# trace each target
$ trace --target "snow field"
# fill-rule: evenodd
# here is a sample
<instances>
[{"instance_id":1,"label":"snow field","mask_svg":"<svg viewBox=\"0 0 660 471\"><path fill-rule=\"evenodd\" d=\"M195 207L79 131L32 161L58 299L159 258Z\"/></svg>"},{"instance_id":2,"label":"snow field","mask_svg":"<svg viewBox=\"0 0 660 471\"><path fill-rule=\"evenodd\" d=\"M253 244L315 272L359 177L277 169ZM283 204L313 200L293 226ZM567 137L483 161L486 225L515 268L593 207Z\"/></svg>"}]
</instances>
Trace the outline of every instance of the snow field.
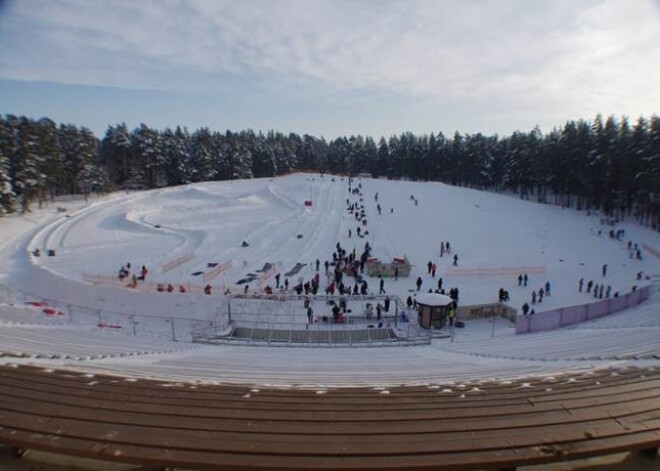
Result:
<instances>
[{"instance_id":1,"label":"snow field","mask_svg":"<svg viewBox=\"0 0 660 471\"><path fill-rule=\"evenodd\" d=\"M599 216L441 184L362 179L354 181L353 186L362 185L362 200L348 192L348 180L326 175L292 175L280 178L198 184L99 199L87 205L73 204L65 216L50 210L30 215L33 223L17 218L0 221L3 276L0 282L51 301L49 305L68 313L66 305L86 307L87 315L74 314L73 326L30 309L0 308L2 350L13 355L60 357L40 360L61 366L186 381L211 381L287 385L407 384L519 377L634 363L656 364L660 347L657 314L660 310L658 294L641 306L576 328L516 337L507 321L469 321L465 329L456 329L454 339L437 339L429 346L397 348L278 348L230 346L206 346L185 351L193 345L170 340L168 319L176 318L182 329L194 330L223 316L223 287L242 293L238 280L272 262L282 276L297 263L307 264L289 283L312 278L314 260L329 260L337 242L349 252L355 247L358 257L368 240L373 255L385 261L405 254L414 264L410 278L384 279L388 294L404 299L415 294L415 278L423 277L422 292L436 287L438 277L443 276L443 288L459 287L461 305L495 302L500 286L507 290L516 309L549 280L553 292L535 310L593 302L593 296L576 292L579 278L612 285L612 291L626 292L637 282L636 273L660 274L659 260L645 251L643 260L630 260L625 244L628 240L660 249L658 234L624 221L615 227L627 231L621 241L606 236L611 226L601 225ZM81 284L82 271L114 277L120 266L130 261L134 270L145 264L149 269L148 282L199 283L209 264L230 261L232 266L212 280L213 296L154 292ZM543 275L530 275L529 287L518 287L515 275L476 276L447 274L452 257L439 257L439 242L449 240L462 268L482 268L530 266L546 267ZM273 310L258 302L245 311L244 321L270 326L307 324L302 301ZM364 205L369 235L363 238L356 237L357 221L346 210L346 200ZM162 274L163 264L191 252L196 257ZM56 257L32 257L28 252L35 248L56 250ZM435 279L425 271L429 259L439 265ZM367 278L370 293L378 291L378 279ZM127 320L140 319L134 337ZM377 191L383 211L378 216L374 196ZM314 303L315 315L323 315L323 304ZM602 264L609 264L606 278L601 275ZM88 360L98 355L114 356L110 359ZM107 325L123 325L121 334ZM0 302L15 303L6 293ZM311 196L313 207L302 205ZM259 288L253 281L250 293Z\"/></svg>"}]
</instances>

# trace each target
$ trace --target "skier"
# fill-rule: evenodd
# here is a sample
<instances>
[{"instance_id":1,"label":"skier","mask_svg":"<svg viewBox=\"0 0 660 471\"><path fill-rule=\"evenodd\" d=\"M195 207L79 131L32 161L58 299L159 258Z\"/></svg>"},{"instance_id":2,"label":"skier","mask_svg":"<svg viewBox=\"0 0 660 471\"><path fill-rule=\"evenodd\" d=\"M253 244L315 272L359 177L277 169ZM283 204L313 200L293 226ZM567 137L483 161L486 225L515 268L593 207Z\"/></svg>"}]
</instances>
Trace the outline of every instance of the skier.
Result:
<instances>
[{"instance_id":1,"label":"skier","mask_svg":"<svg viewBox=\"0 0 660 471\"><path fill-rule=\"evenodd\" d=\"M585 292L590 293L593 286L593 282L594 281L590 280L589 281L587 284L587 291Z\"/></svg>"},{"instance_id":2,"label":"skier","mask_svg":"<svg viewBox=\"0 0 660 471\"><path fill-rule=\"evenodd\" d=\"M583 278L580 278L579 283L579 292L581 293L583 288L584 280Z\"/></svg>"},{"instance_id":3,"label":"skier","mask_svg":"<svg viewBox=\"0 0 660 471\"><path fill-rule=\"evenodd\" d=\"M394 272L394 278L396 282L398 279L398 267L395 267Z\"/></svg>"},{"instance_id":4,"label":"skier","mask_svg":"<svg viewBox=\"0 0 660 471\"><path fill-rule=\"evenodd\" d=\"M278 273L275 275L276 287L277 288L279 289L280 285L280 273Z\"/></svg>"},{"instance_id":5,"label":"skier","mask_svg":"<svg viewBox=\"0 0 660 471\"><path fill-rule=\"evenodd\" d=\"M387 295L384 301L384 308L385 312L389 312L390 303L390 299ZM607 292L609 293L609 291ZM609 294L607 295L609 296Z\"/></svg>"},{"instance_id":6,"label":"skier","mask_svg":"<svg viewBox=\"0 0 660 471\"><path fill-rule=\"evenodd\" d=\"M442 277L440 277L438 278L437 287L438 291L442 291L443 280Z\"/></svg>"},{"instance_id":7,"label":"skier","mask_svg":"<svg viewBox=\"0 0 660 471\"><path fill-rule=\"evenodd\" d=\"M453 266L457 266L458 256L456 253L453 258Z\"/></svg>"},{"instance_id":8,"label":"skier","mask_svg":"<svg viewBox=\"0 0 660 471\"><path fill-rule=\"evenodd\" d=\"M536 291L532 291L532 304L536 304Z\"/></svg>"},{"instance_id":9,"label":"skier","mask_svg":"<svg viewBox=\"0 0 660 471\"><path fill-rule=\"evenodd\" d=\"M417 291L420 291L421 287L423 282L421 277L418 277L416 281Z\"/></svg>"},{"instance_id":10,"label":"skier","mask_svg":"<svg viewBox=\"0 0 660 471\"><path fill-rule=\"evenodd\" d=\"M427 264L428 275L429 273L430 275L432 268L432 261L429 261Z\"/></svg>"},{"instance_id":11,"label":"skier","mask_svg":"<svg viewBox=\"0 0 660 471\"><path fill-rule=\"evenodd\" d=\"M313 323L313 311L311 307L308 307L307 310L308 323L311 324Z\"/></svg>"},{"instance_id":12,"label":"skier","mask_svg":"<svg viewBox=\"0 0 660 471\"><path fill-rule=\"evenodd\" d=\"M546 296L550 296L550 290L551 286L549 281L546 281L545 286L545 292Z\"/></svg>"},{"instance_id":13,"label":"skier","mask_svg":"<svg viewBox=\"0 0 660 471\"><path fill-rule=\"evenodd\" d=\"M522 284L523 278L522 274L519 274L518 277L518 286L521 286Z\"/></svg>"},{"instance_id":14,"label":"skier","mask_svg":"<svg viewBox=\"0 0 660 471\"><path fill-rule=\"evenodd\" d=\"M528 275L525 273L524 272L523 279L523 286L525 286L526 287L528 283Z\"/></svg>"},{"instance_id":15,"label":"skier","mask_svg":"<svg viewBox=\"0 0 660 471\"><path fill-rule=\"evenodd\" d=\"M437 267L435 263L432 264L431 273L431 275L434 279L435 277Z\"/></svg>"},{"instance_id":16,"label":"skier","mask_svg":"<svg viewBox=\"0 0 660 471\"><path fill-rule=\"evenodd\" d=\"M316 271L319 271L320 262L319 259L316 259Z\"/></svg>"},{"instance_id":17,"label":"skier","mask_svg":"<svg viewBox=\"0 0 660 471\"><path fill-rule=\"evenodd\" d=\"M384 284L384 280L381 275L380 277L379 286L379 294L385 294Z\"/></svg>"},{"instance_id":18,"label":"skier","mask_svg":"<svg viewBox=\"0 0 660 471\"><path fill-rule=\"evenodd\" d=\"M602 269L602 276L605 277L607 273L607 264L603 264Z\"/></svg>"}]
</instances>

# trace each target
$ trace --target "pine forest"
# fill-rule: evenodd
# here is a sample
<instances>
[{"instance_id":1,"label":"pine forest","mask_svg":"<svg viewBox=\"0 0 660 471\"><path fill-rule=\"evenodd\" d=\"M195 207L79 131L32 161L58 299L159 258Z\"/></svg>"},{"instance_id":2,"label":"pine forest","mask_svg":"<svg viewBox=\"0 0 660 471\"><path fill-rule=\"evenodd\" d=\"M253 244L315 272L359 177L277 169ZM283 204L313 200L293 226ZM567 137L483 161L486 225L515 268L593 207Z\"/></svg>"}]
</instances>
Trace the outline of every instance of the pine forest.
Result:
<instances>
[{"instance_id":1,"label":"pine forest","mask_svg":"<svg viewBox=\"0 0 660 471\"><path fill-rule=\"evenodd\" d=\"M593 121L570 121L544 135L538 127L528 132L517 131L509 136L455 133L452 137L437 133L417 135L408 132L377 140L359 135L328 140L306 134L244 131L220 133L205 127L191 132L184 128L157 130L142 124L130 131L124 123L108 127L101 140L88 129L69 124L58 124L47 118L36 120L21 116L0 115L0 214L29 211L35 205L42 206L60 195L102 193L118 190L149 189L197 182L277 176L300 170L347 175L367 174L377 178L435 181L482 190L514 194L521 198L583 210L600 211L615 219L635 218L643 225L660 231L660 120L659 116L641 117L632 123L626 118L596 116Z\"/></svg>"}]
</instances>

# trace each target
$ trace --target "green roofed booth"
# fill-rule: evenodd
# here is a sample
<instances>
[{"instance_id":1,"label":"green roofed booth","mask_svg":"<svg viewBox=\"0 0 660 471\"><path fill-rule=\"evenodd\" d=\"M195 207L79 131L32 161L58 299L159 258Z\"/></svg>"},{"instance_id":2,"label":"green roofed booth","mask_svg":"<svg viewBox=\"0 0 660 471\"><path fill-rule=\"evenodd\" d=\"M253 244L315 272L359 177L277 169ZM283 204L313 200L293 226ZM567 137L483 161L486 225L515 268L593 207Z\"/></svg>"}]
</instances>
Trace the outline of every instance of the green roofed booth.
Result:
<instances>
[{"instance_id":1,"label":"green roofed booth","mask_svg":"<svg viewBox=\"0 0 660 471\"><path fill-rule=\"evenodd\" d=\"M434 328L442 328L447 324L448 314L452 306L453 300L448 296L442 294L432 293L420 293L416 297L418 308L418 322L420 326L427 329Z\"/></svg>"}]
</instances>

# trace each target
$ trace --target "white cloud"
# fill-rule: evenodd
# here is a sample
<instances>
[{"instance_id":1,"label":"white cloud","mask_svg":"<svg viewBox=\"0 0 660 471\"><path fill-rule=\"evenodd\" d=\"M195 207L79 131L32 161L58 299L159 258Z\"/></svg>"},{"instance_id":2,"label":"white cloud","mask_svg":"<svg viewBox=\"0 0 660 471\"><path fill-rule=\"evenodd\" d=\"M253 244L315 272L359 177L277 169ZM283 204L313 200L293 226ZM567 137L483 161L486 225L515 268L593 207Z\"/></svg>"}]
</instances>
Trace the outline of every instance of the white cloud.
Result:
<instances>
[{"instance_id":1,"label":"white cloud","mask_svg":"<svg viewBox=\"0 0 660 471\"><path fill-rule=\"evenodd\" d=\"M660 95L660 15L657 0L610 0L529 2L524 0L459 2L426 0L408 1L380 0L344 1L318 0L184 1L158 0L91 2L84 0L31 0L12 3L0 25L0 40L22 45L0 51L0 76L13 79L42 80L136 88L192 90L221 86L228 74L266 87L271 78L290 92L305 89L335 96L345 91L372 90L435 100L453 99L510 101L512 111L544 107L548 112L568 113L566 117L604 112L637 114L657 112Z\"/></svg>"}]
</instances>

